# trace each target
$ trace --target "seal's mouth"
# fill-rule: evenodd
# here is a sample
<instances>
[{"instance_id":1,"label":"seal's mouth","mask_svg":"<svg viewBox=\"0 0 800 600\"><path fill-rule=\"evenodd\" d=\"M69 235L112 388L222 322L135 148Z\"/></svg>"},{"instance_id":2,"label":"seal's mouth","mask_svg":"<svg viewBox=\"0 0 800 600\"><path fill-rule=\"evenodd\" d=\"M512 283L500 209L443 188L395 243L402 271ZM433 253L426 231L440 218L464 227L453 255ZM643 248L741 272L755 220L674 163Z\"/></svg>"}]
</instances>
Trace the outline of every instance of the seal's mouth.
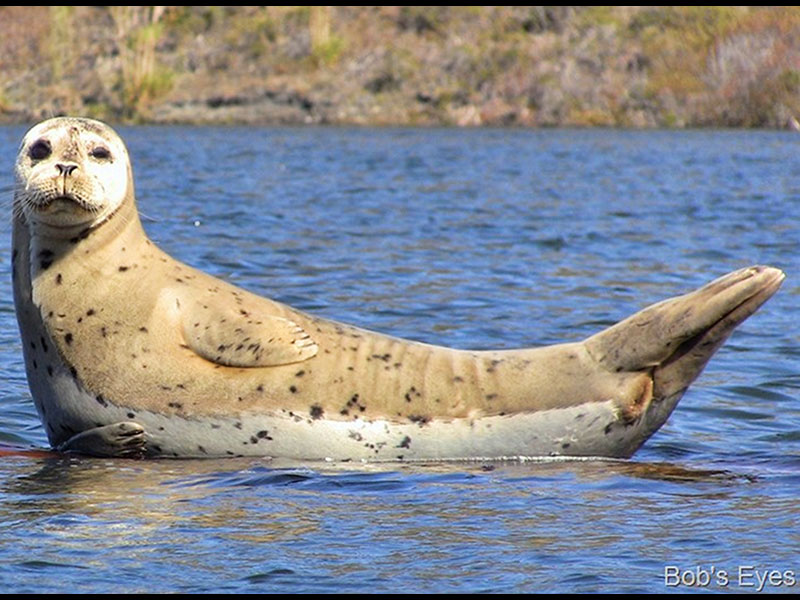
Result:
<instances>
[{"instance_id":1,"label":"seal's mouth","mask_svg":"<svg viewBox=\"0 0 800 600\"><path fill-rule=\"evenodd\" d=\"M76 217L82 219L89 215L93 215L98 212L97 208L89 205L78 196L71 194L61 194L50 197L41 199L37 202L30 204L34 211L42 218L55 217Z\"/></svg>"},{"instance_id":2,"label":"seal's mouth","mask_svg":"<svg viewBox=\"0 0 800 600\"><path fill-rule=\"evenodd\" d=\"M76 208L84 209L83 203L76 197L70 194L64 194L47 198L46 198L34 205L34 208L39 211L54 211L73 210Z\"/></svg>"},{"instance_id":3,"label":"seal's mouth","mask_svg":"<svg viewBox=\"0 0 800 600\"><path fill-rule=\"evenodd\" d=\"M82 227L94 221L99 213L98 207L89 205L77 195L69 193L61 193L56 195L40 197L27 203L34 222L47 227L58 229L71 229L77 227Z\"/></svg>"}]
</instances>

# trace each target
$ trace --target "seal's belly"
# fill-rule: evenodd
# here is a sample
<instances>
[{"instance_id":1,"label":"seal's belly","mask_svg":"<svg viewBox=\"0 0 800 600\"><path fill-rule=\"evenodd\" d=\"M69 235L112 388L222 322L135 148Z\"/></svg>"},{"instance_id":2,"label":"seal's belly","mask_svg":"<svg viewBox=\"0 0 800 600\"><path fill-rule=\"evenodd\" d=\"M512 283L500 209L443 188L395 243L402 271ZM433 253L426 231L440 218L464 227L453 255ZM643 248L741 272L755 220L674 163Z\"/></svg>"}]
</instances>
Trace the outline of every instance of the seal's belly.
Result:
<instances>
[{"instance_id":1,"label":"seal's belly","mask_svg":"<svg viewBox=\"0 0 800 600\"><path fill-rule=\"evenodd\" d=\"M507 458L526 456L628 456L640 443L640 432L635 428L619 427L612 402L581 405L569 408L508 416L493 416L474 419L433 420L419 424L396 423L384 420L364 420L340 421L314 418L311 414L242 414L235 418L199 419L168 417L157 413L139 412L134 419L148 431L148 454L169 457L247 456L251 455L319 460L401 461L426 459Z\"/></svg>"}]
</instances>

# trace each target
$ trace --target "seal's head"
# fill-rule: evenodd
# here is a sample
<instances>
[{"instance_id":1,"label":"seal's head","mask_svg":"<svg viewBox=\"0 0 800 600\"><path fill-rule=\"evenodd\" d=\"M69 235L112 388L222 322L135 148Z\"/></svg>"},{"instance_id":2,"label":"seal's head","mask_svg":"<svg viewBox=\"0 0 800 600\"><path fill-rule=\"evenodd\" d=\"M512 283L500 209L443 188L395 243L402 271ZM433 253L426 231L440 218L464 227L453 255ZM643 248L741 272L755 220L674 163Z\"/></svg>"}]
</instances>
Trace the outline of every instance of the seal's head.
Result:
<instances>
[{"instance_id":1,"label":"seal's head","mask_svg":"<svg viewBox=\"0 0 800 600\"><path fill-rule=\"evenodd\" d=\"M129 156L124 144L114 131L101 122L85 118L59 117L44 121L33 127L23 139L15 166L15 196L14 201L15 217L21 217L33 229L45 228L51 233L62 231L66 234L78 228L83 229L94 227L109 219L122 205L127 197L133 195Z\"/></svg>"}]
</instances>

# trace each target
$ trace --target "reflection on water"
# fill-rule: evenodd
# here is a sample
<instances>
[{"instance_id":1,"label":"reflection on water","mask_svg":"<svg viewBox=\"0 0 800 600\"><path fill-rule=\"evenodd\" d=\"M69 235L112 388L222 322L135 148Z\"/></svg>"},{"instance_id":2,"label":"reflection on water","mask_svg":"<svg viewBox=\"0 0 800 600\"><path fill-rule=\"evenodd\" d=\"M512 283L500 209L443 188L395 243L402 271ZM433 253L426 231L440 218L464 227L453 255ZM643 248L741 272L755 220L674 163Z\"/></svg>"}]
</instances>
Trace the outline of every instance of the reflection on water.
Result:
<instances>
[{"instance_id":1,"label":"reflection on water","mask_svg":"<svg viewBox=\"0 0 800 600\"><path fill-rule=\"evenodd\" d=\"M241 459L221 461L119 461L60 456L43 452L6 452L6 447L47 447L27 389L9 285L0 288L0 366L5 382L0 423L0 590L16 592L386 592L687 591L691 586L664 587L664 567L736 569L741 565L800 572L797 495L800 478L800 430L797 308L800 243L800 137L768 132L686 132L177 128L123 128L134 160L140 206L150 235L172 255L237 284L318 314L396 335L459 347L500 348L578 340L654 301L689 290L729 270L756 263L774 264L789 274L781 292L735 334L692 388L666 426L630 461L548 461L391 464L319 463ZM22 129L0 129L0 190L11 190L10 170ZM10 282L8 252L0 254L0 275ZM735 582L712 590L751 591Z\"/></svg>"},{"instance_id":2,"label":"reflection on water","mask_svg":"<svg viewBox=\"0 0 800 600\"><path fill-rule=\"evenodd\" d=\"M794 499L758 497L776 484L757 475L679 465L617 461L536 461L513 463L318 465L247 459L196 461L115 461L98 459L57 457L46 459L14 458L3 463L4 501L0 508L4 542L5 581L13 573L33 589L58 591L65 578L85 591L103 591L117 584L130 591L280 591L390 591L402 588L423 591L511 591L616 589L626 591L653 589L663 565L677 559L676 551L714 552L721 566L734 558L715 537L717 527L708 514L726 515L724 523L758 552L769 552L770 542L759 535L790 524L771 521L794 511ZM619 561L626 562L626 574L620 574Z\"/></svg>"}]
</instances>

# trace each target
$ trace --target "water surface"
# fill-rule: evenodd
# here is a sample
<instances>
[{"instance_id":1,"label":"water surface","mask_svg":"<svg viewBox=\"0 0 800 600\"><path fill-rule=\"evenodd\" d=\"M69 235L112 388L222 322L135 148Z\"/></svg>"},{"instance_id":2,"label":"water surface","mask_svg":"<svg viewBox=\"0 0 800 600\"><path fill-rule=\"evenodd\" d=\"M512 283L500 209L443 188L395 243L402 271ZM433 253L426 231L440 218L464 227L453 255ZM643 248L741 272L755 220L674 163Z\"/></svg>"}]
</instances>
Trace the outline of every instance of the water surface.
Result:
<instances>
[{"instance_id":1,"label":"water surface","mask_svg":"<svg viewBox=\"0 0 800 600\"><path fill-rule=\"evenodd\" d=\"M787 574L800 582L800 380L798 306L800 259L800 136L777 132L692 131L678 132L139 127L120 129L133 158L139 204L148 234L171 255L239 285L316 314L404 337L463 348L507 348L579 340L650 303L693 289L730 270L758 263L782 267L789 276L778 294L733 335L689 391L669 421L630 461L609 461L384 465L315 463L253 459L143 462L40 455L0 456L0 589L7 592L566 592L570 591L647 592L698 589L755 591L764 572L777 571L766 591L796 590ZM0 370L0 443L46 448L47 442L27 389L11 294L8 251L0 257ZM0 128L0 187L10 216L11 167L24 128ZM666 586L672 568L684 583Z\"/></svg>"}]
</instances>

